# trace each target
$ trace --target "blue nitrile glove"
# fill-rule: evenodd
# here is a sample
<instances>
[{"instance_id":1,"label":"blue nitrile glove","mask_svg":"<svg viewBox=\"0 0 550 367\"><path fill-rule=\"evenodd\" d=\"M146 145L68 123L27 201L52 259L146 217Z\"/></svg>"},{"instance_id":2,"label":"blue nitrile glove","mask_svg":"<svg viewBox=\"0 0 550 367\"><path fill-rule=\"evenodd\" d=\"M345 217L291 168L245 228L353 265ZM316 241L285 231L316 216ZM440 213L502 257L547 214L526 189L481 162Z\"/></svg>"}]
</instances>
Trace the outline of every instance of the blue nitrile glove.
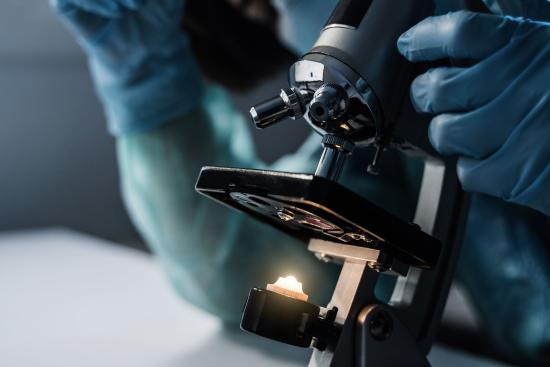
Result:
<instances>
[{"instance_id":1,"label":"blue nitrile glove","mask_svg":"<svg viewBox=\"0 0 550 367\"><path fill-rule=\"evenodd\" d=\"M550 246L550 218L532 209L509 203L493 197L481 194L472 194L469 213L457 276L463 284L479 314L479 320L484 323L493 345L500 351L524 365L529 361L533 366L550 366Z\"/></svg>"},{"instance_id":2,"label":"blue nitrile glove","mask_svg":"<svg viewBox=\"0 0 550 367\"><path fill-rule=\"evenodd\" d=\"M456 154L460 156L457 169L459 177L465 190L488 194L550 214L550 24L523 19L461 11L441 16L427 18L401 36L398 41L398 49L409 61L419 61L443 59L471 59L480 60L469 68L447 67L434 68L416 78L411 87L412 102L419 111L436 114L429 129L431 143L441 154Z\"/></svg>"},{"instance_id":3,"label":"blue nitrile glove","mask_svg":"<svg viewBox=\"0 0 550 367\"><path fill-rule=\"evenodd\" d=\"M115 135L148 129L182 116L189 112L198 103L201 93L201 81L197 67L189 50L189 42L180 29L180 22L183 12L184 0L51 0L52 5L75 35L87 54L96 89L103 103L109 124L109 131Z\"/></svg>"}]
</instances>

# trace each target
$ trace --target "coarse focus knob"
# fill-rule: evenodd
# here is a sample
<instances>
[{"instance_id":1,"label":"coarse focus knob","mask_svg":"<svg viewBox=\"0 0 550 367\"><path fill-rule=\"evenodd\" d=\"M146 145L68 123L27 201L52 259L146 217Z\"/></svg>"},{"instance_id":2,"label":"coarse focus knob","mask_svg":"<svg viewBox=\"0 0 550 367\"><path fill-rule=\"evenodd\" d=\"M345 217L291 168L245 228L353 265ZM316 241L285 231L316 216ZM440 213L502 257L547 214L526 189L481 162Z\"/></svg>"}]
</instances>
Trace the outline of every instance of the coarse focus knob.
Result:
<instances>
[{"instance_id":1,"label":"coarse focus knob","mask_svg":"<svg viewBox=\"0 0 550 367\"><path fill-rule=\"evenodd\" d=\"M250 109L250 114L257 128L263 129L284 119L289 117L295 119L297 119L303 116L304 97L300 91L294 88L282 89L280 95L263 102L255 106Z\"/></svg>"}]
</instances>

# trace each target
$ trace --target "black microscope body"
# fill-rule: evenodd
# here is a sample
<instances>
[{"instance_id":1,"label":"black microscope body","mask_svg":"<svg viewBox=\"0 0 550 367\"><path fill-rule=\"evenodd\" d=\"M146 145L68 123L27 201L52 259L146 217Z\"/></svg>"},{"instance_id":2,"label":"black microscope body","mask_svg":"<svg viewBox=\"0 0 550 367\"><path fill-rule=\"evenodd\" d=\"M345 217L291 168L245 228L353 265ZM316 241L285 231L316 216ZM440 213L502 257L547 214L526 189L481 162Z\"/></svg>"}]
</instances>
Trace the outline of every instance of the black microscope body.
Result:
<instances>
[{"instance_id":1,"label":"black microscope body","mask_svg":"<svg viewBox=\"0 0 550 367\"><path fill-rule=\"evenodd\" d=\"M432 0L341 0L311 50L291 66L289 76L290 87L281 90L279 95L252 108L250 114L257 128L265 128L284 119L304 119L322 138L323 152L314 175L234 168L203 167L195 188L202 194L252 216L308 243L308 249L323 260L344 264L332 300L326 308L262 288L252 289L244 309L241 327L256 334L293 345L315 349L309 366L428 366L426 356L432 344L448 293L461 241L460 235L466 206L465 199L456 177L454 160L439 157L428 144L427 131L429 117L416 114L409 99L409 88L414 77L430 66L411 64L397 52L396 41L402 33L435 11ZM365 163L365 175L378 173L381 153L388 149L398 149L424 158L423 177L413 223L407 223L341 185L337 182L346 159L357 147L376 146L376 153L370 164ZM381 272L393 274L397 279L390 302L383 303L373 295L375 286Z\"/></svg>"}]
</instances>

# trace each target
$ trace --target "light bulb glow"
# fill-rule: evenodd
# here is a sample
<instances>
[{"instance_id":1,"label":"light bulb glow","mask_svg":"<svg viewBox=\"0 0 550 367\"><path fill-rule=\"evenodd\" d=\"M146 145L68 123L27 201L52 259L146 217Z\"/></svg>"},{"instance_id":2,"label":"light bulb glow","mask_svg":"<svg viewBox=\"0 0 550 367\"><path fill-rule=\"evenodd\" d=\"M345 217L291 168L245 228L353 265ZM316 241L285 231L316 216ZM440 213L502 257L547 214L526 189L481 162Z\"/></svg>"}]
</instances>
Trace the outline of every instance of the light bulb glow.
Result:
<instances>
[{"instance_id":1,"label":"light bulb glow","mask_svg":"<svg viewBox=\"0 0 550 367\"><path fill-rule=\"evenodd\" d=\"M267 290L269 290L286 296L305 301L308 299L308 295L303 292L302 283L297 280L294 276L290 275L284 277L279 277L275 283L267 285Z\"/></svg>"},{"instance_id":2,"label":"light bulb glow","mask_svg":"<svg viewBox=\"0 0 550 367\"><path fill-rule=\"evenodd\" d=\"M275 284L276 285L291 291L303 293L302 284L302 283L297 281L297 280L294 276L290 275L286 277L279 277Z\"/></svg>"}]
</instances>

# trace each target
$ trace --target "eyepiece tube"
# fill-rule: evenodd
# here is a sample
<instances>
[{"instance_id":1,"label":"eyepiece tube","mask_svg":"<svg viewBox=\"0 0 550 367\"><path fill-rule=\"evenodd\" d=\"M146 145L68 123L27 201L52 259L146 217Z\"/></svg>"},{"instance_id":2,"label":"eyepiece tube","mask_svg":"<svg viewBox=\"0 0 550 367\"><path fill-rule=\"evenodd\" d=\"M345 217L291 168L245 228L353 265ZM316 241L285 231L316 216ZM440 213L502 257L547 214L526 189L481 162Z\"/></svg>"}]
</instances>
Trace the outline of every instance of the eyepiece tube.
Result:
<instances>
[{"instance_id":1,"label":"eyepiece tube","mask_svg":"<svg viewBox=\"0 0 550 367\"><path fill-rule=\"evenodd\" d=\"M289 117L289 110L284 102L279 95L261 103L255 106L250 109L250 114L257 128L263 129L276 123L280 121L285 118Z\"/></svg>"},{"instance_id":2,"label":"eyepiece tube","mask_svg":"<svg viewBox=\"0 0 550 367\"><path fill-rule=\"evenodd\" d=\"M272 125L286 118L298 119L303 116L304 105L310 97L306 94L303 94L298 90L294 88L282 89L279 96L270 99L250 109L250 114L257 128L262 129Z\"/></svg>"}]
</instances>

